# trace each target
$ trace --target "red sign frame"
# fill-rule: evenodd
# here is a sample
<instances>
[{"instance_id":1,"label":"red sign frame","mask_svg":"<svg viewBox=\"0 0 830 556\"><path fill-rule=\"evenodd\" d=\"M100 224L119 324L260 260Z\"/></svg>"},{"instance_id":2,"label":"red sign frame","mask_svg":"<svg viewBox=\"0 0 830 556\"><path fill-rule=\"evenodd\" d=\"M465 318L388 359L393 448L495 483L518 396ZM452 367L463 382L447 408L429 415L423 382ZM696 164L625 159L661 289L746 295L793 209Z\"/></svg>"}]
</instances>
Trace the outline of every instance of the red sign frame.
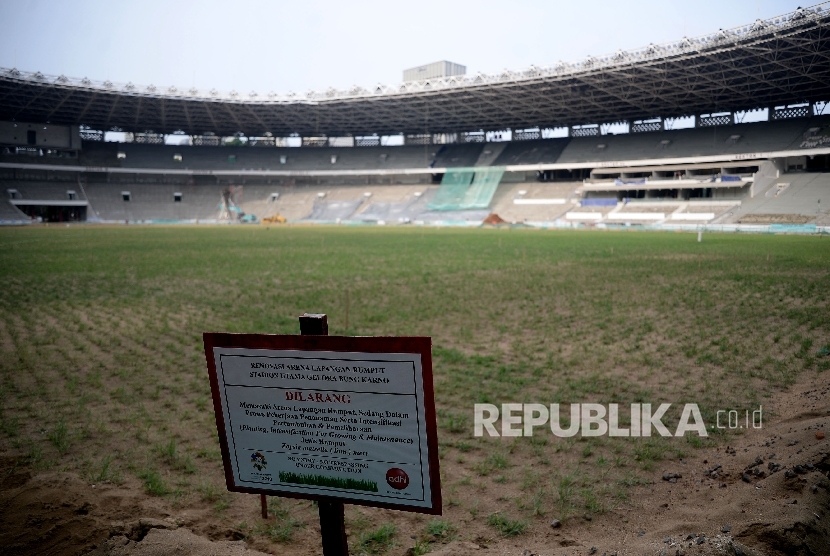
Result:
<instances>
[{"instance_id":1,"label":"red sign frame","mask_svg":"<svg viewBox=\"0 0 830 556\"><path fill-rule=\"evenodd\" d=\"M204 333L203 337L217 429L228 491L332 502L336 502L438 515L442 515L442 507L436 419L432 370L431 337L356 337L309 335L283 335L228 333ZM231 459L220 395L218 378L214 356L214 348L233 348L332 352L397 353L419 354L421 361L429 470L429 478L431 497L431 507L370 501L334 496L323 496L240 486L236 485L232 471Z\"/></svg>"}]
</instances>

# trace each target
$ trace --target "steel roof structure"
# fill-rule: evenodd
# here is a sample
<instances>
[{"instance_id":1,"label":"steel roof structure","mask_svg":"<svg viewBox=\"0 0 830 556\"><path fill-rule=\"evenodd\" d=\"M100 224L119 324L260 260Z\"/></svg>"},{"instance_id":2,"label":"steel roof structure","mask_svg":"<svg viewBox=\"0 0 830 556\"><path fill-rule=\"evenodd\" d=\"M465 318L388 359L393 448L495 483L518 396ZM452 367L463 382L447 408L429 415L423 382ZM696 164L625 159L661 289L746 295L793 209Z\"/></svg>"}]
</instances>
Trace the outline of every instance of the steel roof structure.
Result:
<instances>
[{"instance_id":1,"label":"steel roof structure","mask_svg":"<svg viewBox=\"0 0 830 556\"><path fill-rule=\"evenodd\" d=\"M495 75L477 75L373 87L285 95L189 90L172 87L139 86L22 72L16 69L0 69L0 120L87 126L93 129L169 133L264 136L346 136L467 132L485 130L542 128L743 110L795 103L830 100L830 3L825 3L715 34L583 60Z\"/></svg>"}]
</instances>

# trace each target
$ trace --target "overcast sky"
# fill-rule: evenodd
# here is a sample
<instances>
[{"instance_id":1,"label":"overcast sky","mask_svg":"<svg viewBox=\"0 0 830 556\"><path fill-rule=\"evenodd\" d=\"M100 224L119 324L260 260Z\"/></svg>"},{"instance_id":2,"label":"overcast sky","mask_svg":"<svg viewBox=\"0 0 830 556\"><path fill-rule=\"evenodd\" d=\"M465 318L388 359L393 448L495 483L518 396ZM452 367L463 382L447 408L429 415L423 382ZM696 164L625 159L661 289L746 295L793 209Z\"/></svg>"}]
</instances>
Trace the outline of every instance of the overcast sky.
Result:
<instances>
[{"instance_id":1,"label":"overcast sky","mask_svg":"<svg viewBox=\"0 0 830 556\"><path fill-rule=\"evenodd\" d=\"M0 0L0 67L144 85L213 88L228 91L287 92L400 82L405 68L444 59L467 66L467 73L490 73L566 61L714 32L794 10L799 5L812 5L804 0L689 0L607 1L593 0L547 1L503 0L467 2L449 0L383 1L146 0Z\"/></svg>"}]
</instances>

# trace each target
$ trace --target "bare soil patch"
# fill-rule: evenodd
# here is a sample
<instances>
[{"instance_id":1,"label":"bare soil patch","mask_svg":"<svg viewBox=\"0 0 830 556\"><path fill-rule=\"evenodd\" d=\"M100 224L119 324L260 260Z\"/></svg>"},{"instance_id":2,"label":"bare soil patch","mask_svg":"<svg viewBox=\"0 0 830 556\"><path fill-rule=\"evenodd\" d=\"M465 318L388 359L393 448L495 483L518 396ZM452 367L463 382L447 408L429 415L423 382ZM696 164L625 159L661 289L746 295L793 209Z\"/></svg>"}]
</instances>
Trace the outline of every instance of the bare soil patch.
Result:
<instances>
[{"instance_id":1,"label":"bare soil patch","mask_svg":"<svg viewBox=\"0 0 830 556\"><path fill-rule=\"evenodd\" d=\"M773 402L774 421L734 438L728 445L698 451L686 459L658 465L632 493L629 501L605 513L575 515L555 523L555 514L535 523L525 535L503 539L468 509L475 503L475 494L457 494L458 505L446 507L444 519L457 525L440 537L426 534L429 519L413 514L349 506L347 521L351 539L386 522L396 525L398 542L388 553L403 555L419 541L431 541L431 554L519 555L588 554L737 554L736 546L746 554L823 556L830 553L830 520L830 447L826 435L830 428L830 388L807 375ZM252 555L264 553L306 555L321 554L316 513L308 502L284 502L305 526L289 545L273 545L251 531L250 526L259 522L257 496L236 495L234 506L219 514L206 502L181 507L145 493L137 480L127 480L123 484L93 483L75 474L51 471L34 474L7 455L0 462L3 480L0 486L0 542L4 554L88 554L96 556L131 556L181 554ZM449 460L445 460L443 472L449 479L461 471ZM679 475L675 482L664 480L668 475Z\"/></svg>"}]
</instances>

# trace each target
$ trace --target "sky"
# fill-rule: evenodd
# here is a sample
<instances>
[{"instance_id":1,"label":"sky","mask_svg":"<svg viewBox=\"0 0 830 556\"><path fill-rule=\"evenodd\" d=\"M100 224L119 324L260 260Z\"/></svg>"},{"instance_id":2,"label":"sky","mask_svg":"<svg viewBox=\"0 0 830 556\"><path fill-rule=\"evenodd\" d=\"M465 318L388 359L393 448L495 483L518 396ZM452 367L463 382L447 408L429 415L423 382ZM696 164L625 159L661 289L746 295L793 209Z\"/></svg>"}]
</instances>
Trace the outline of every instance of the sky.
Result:
<instances>
[{"instance_id":1,"label":"sky","mask_svg":"<svg viewBox=\"0 0 830 556\"><path fill-rule=\"evenodd\" d=\"M557 0L483 0L475 2L444 0L327 1L237 0L0 0L0 67L141 85L171 86L241 92L282 93L400 83L403 69L446 59L467 66L467 74L499 72L580 59L713 32L781 14L813 3L802 0L647 0L643 1Z\"/></svg>"}]
</instances>

